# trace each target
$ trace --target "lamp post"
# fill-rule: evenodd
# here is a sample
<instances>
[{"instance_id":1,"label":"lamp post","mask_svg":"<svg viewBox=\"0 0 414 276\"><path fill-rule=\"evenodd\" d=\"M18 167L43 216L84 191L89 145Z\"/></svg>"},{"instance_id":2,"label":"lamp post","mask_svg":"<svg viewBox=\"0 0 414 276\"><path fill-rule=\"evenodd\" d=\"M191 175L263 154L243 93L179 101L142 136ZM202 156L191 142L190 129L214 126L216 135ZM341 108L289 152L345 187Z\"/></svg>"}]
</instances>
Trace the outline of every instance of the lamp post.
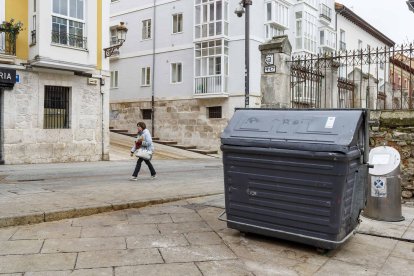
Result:
<instances>
[{"instance_id":1,"label":"lamp post","mask_svg":"<svg viewBox=\"0 0 414 276\"><path fill-rule=\"evenodd\" d=\"M410 11L414 12L414 0L410 0L406 1L408 7Z\"/></svg>"},{"instance_id":2,"label":"lamp post","mask_svg":"<svg viewBox=\"0 0 414 276\"><path fill-rule=\"evenodd\" d=\"M245 108L249 108L249 52L250 54L249 47L250 36L249 27L249 16L250 18L249 6L252 5L252 0L243 0L238 4L240 5L236 8L235 12L238 17L242 17L245 12Z\"/></svg>"},{"instance_id":3,"label":"lamp post","mask_svg":"<svg viewBox=\"0 0 414 276\"><path fill-rule=\"evenodd\" d=\"M122 46L126 39L126 34L128 30L124 23L125 22L119 22L121 23L117 26L116 27L116 32L117 44L111 46L103 49L105 52L105 58L112 56L115 50L119 49Z\"/></svg>"}]
</instances>

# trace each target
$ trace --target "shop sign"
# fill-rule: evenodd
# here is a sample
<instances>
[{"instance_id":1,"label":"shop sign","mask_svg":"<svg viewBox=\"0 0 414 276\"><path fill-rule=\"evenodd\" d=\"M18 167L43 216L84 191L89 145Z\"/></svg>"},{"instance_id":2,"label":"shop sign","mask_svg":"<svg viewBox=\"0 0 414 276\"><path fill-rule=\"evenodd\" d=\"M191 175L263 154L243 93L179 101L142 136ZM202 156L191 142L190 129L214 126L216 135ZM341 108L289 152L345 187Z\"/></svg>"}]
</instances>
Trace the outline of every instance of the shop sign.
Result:
<instances>
[{"instance_id":1,"label":"shop sign","mask_svg":"<svg viewBox=\"0 0 414 276\"><path fill-rule=\"evenodd\" d=\"M3 68L0 67L0 87L13 87L13 86L16 82L16 70L13 69Z\"/></svg>"}]
</instances>

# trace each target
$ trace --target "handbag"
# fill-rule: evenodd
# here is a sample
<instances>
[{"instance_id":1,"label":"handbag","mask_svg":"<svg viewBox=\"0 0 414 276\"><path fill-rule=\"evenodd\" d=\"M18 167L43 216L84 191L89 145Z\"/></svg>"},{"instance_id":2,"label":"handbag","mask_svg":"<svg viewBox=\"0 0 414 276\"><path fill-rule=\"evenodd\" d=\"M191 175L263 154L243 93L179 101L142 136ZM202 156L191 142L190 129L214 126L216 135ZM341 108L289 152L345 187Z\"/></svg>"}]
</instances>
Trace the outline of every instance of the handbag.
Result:
<instances>
[{"instance_id":1,"label":"handbag","mask_svg":"<svg viewBox=\"0 0 414 276\"><path fill-rule=\"evenodd\" d=\"M148 150L141 148L139 148L135 153L136 157L141 158L145 160L150 160L152 157L152 152Z\"/></svg>"}]
</instances>

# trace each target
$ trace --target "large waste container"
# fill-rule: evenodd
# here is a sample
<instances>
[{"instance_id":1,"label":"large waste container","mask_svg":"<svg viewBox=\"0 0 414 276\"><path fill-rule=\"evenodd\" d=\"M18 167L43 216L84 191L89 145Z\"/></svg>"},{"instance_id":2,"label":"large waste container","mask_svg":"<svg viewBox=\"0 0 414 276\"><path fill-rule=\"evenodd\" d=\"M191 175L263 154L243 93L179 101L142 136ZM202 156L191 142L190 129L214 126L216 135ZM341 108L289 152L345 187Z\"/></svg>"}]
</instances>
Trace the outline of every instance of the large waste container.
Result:
<instances>
[{"instance_id":1,"label":"large waste container","mask_svg":"<svg viewBox=\"0 0 414 276\"><path fill-rule=\"evenodd\" d=\"M398 151L392 147L382 146L371 149L369 156L369 163L375 167L369 169L369 181L367 197L367 204L363 214L365 216L376 220L391 221L401 221L405 219L402 215L401 200L400 162L400 155Z\"/></svg>"},{"instance_id":2,"label":"large waste container","mask_svg":"<svg viewBox=\"0 0 414 276\"><path fill-rule=\"evenodd\" d=\"M227 226L244 232L251 232L299 242L325 249L333 249L345 242L352 234L359 221L359 215L365 204L365 184L367 180L368 152L368 110L286 110L264 109L237 109L221 136L221 147L223 154L225 194L225 206Z\"/></svg>"}]
</instances>

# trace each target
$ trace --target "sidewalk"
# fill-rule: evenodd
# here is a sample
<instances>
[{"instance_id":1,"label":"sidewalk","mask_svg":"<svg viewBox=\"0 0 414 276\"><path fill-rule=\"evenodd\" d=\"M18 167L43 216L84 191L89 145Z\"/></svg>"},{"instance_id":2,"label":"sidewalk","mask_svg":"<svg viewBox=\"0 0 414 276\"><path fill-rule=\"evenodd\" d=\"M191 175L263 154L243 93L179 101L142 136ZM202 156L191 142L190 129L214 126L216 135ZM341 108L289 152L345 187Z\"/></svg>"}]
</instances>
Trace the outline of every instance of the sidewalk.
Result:
<instances>
[{"instance_id":1,"label":"sidewalk","mask_svg":"<svg viewBox=\"0 0 414 276\"><path fill-rule=\"evenodd\" d=\"M104 162L0 166L0 264L0 273L17 273L15 275L219 275L412 275L414 267L413 245L414 239L414 208L403 207L404 222L388 222L376 221L361 217L362 221L355 234L342 246L325 254L317 253L313 247L264 236L243 233L227 228L226 224L216 218L224 210L223 177L222 160L217 158L201 159L173 160L160 159L153 161L158 177L152 181L147 168L143 166L138 181L128 181L136 160L132 159ZM58 220L58 221L31 225L27 224Z\"/></svg>"},{"instance_id":2,"label":"sidewalk","mask_svg":"<svg viewBox=\"0 0 414 276\"><path fill-rule=\"evenodd\" d=\"M151 179L148 169L144 163L138 181L129 181L136 162L136 157L126 160L84 163L35 164L25 165L5 165L0 167L0 227L29 224L83 216L114 210L131 208L201 196L219 194L223 194L223 172L221 158L175 160L153 160L153 164L157 172L157 179Z\"/></svg>"}]
</instances>

